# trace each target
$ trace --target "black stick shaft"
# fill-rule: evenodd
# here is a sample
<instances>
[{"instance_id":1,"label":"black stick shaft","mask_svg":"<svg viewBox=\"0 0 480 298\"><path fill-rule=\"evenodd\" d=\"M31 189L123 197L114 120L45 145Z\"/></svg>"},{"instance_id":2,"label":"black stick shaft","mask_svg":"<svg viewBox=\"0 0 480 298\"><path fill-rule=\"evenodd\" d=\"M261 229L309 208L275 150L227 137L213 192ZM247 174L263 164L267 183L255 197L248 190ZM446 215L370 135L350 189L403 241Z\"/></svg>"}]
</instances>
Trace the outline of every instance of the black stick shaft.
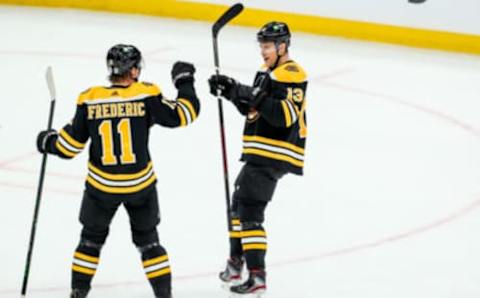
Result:
<instances>
[{"instance_id":1,"label":"black stick shaft","mask_svg":"<svg viewBox=\"0 0 480 298\"><path fill-rule=\"evenodd\" d=\"M222 101L220 97L220 90L217 89L217 96L219 115L219 120L223 166L226 204L227 222L228 231L232 232L231 215L231 204L229 184L228 165L226 145L225 128L224 122L223 105ZM215 71L218 76L220 73L220 68L219 57L218 42L217 38L220 31L224 26L234 18L240 14L244 8L241 3L237 3L230 7L215 23L212 28L212 30Z\"/></svg>"},{"instance_id":2,"label":"black stick shaft","mask_svg":"<svg viewBox=\"0 0 480 298\"><path fill-rule=\"evenodd\" d=\"M223 109L223 103L220 97L218 89L217 92L217 96L219 115L219 122L220 130L221 144L223 164L224 181L225 191L226 206L227 220L227 225L229 233L232 229L231 220L231 204L229 182L228 165L226 144L226 140L224 120ZM217 37L214 35L213 40L214 55L215 71L218 76L220 73L219 61L218 46Z\"/></svg>"},{"instance_id":3,"label":"black stick shaft","mask_svg":"<svg viewBox=\"0 0 480 298\"><path fill-rule=\"evenodd\" d=\"M47 153L43 153L42 161L41 166L36 199L33 217L30 235L29 244L26 262L25 267L23 280L21 293L21 297L25 297L26 295L28 283L32 254L34 246L34 242L36 233L36 228L39 211L44 180L47 160ZM50 104L50 109L47 129L50 130L52 127L53 118L55 106L55 101L53 98Z\"/></svg>"}]
</instances>

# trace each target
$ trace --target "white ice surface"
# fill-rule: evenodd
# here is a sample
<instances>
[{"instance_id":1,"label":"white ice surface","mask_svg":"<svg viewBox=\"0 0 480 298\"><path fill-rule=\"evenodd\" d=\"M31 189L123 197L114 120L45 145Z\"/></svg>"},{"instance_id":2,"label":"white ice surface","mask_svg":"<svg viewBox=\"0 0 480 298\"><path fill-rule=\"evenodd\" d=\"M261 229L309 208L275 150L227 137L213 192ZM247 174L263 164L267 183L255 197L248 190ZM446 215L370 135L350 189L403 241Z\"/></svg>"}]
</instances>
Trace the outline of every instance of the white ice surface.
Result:
<instances>
[{"instance_id":1,"label":"white ice surface","mask_svg":"<svg viewBox=\"0 0 480 298\"><path fill-rule=\"evenodd\" d=\"M294 34L291 55L309 72L308 105L308 135L305 177L288 176L281 180L274 198L266 213L269 239L268 266L269 297L402 298L408 297L463 298L480 298L480 57L298 34ZM158 187L162 216L159 234L171 257L175 298L197 297L204 298L226 297L215 276L224 263L228 253L224 194L216 100L209 95L206 80L214 70L209 24L138 16L0 6L0 80L2 87L0 117L0 254L2 258L0 274L0 297L19 297L35 198L41 156L34 151L37 132L46 127L49 98L44 76L45 68L52 64L58 96L54 125L58 129L72 118L78 93L91 86L106 84L105 53L111 45L122 42L136 44L145 53L146 67L141 78L159 84L166 96L175 97L175 91L170 81L170 67L178 59L194 62L198 70L196 84L202 104L201 118L191 127L172 130L158 127L152 128L150 148L159 182ZM81 227L77 220L83 187L87 156L86 151L70 162L50 156L37 230L28 297L68 297L71 257L77 243ZM90 297L153 297L142 270L138 254L131 242L126 213L122 208L114 219ZM221 71L249 84L261 63L253 29L230 26L220 33ZM228 102L224 104L231 183L242 165L238 160L241 147L242 119Z\"/></svg>"}]
</instances>

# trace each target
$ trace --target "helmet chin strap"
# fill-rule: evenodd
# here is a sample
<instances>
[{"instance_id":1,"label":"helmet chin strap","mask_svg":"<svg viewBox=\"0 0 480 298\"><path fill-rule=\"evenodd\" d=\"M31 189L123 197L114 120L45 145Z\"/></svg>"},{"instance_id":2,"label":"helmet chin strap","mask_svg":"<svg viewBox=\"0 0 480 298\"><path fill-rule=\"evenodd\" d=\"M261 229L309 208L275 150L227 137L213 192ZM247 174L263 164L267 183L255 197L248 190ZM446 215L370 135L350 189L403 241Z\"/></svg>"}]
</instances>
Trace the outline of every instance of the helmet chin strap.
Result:
<instances>
[{"instance_id":1,"label":"helmet chin strap","mask_svg":"<svg viewBox=\"0 0 480 298\"><path fill-rule=\"evenodd\" d=\"M275 70L273 69L277 68L280 58L284 55L280 55L280 52L279 47L280 43L275 43L276 53L277 57L274 64L271 68L271 70Z\"/></svg>"}]
</instances>

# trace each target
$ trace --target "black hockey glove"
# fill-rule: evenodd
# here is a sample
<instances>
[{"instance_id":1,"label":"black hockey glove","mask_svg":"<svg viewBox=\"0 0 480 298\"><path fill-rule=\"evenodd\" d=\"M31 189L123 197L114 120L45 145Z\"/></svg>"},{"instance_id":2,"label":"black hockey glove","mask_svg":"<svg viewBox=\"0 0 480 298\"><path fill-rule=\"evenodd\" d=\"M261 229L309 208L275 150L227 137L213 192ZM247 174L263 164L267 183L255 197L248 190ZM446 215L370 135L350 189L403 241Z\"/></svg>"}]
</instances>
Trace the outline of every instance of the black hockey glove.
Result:
<instances>
[{"instance_id":1,"label":"black hockey glove","mask_svg":"<svg viewBox=\"0 0 480 298\"><path fill-rule=\"evenodd\" d=\"M236 87L237 83L233 78L223 75L213 75L209 78L208 82L210 87L210 93L215 96L217 96L217 89L220 90L220 95L225 98L229 100L231 100L233 95L232 92Z\"/></svg>"},{"instance_id":2,"label":"black hockey glove","mask_svg":"<svg viewBox=\"0 0 480 298\"><path fill-rule=\"evenodd\" d=\"M193 83L194 81L194 74L196 70L195 69L194 65L190 63L179 61L177 61L173 66L171 71L172 81L176 88L179 88L179 86L185 83Z\"/></svg>"},{"instance_id":3,"label":"black hockey glove","mask_svg":"<svg viewBox=\"0 0 480 298\"><path fill-rule=\"evenodd\" d=\"M264 98L265 94L260 88L243 85L239 83L232 78L222 75L212 75L209 80L210 90L210 94L217 96L217 89L220 90L220 95L228 100L232 101L237 107L242 106L257 107Z\"/></svg>"},{"instance_id":4,"label":"black hockey glove","mask_svg":"<svg viewBox=\"0 0 480 298\"><path fill-rule=\"evenodd\" d=\"M263 90L258 87L253 87L241 84L237 84L234 98L231 100L237 105L246 105L251 108L255 108L259 106L266 96L266 94Z\"/></svg>"},{"instance_id":5,"label":"black hockey glove","mask_svg":"<svg viewBox=\"0 0 480 298\"><path fill-rule=\"evenodd\" d=\"M45 130L40 132L37 137L37 149L40 153L44 153L47 152L48 154L48 149L47 149L50 145L52 141L54 141L57 136L58 135L56 131L52 129L53 130Z\"/></svg>"}]
</instances>

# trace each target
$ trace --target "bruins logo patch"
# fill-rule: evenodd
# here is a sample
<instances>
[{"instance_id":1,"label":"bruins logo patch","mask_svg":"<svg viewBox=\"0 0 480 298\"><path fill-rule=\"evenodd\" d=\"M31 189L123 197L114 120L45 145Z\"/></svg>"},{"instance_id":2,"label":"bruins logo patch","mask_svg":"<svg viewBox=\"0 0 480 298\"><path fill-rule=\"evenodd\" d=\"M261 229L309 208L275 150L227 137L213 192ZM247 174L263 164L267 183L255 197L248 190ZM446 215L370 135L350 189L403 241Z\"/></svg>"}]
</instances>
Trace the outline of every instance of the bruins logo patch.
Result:
<instances>
[{"instance_id":1,"label":"bruins logo patch","mask_svg":"<svg viewBox=\"0 0 480 298\"><path fill-rule=\"evenodd\" d=\"M290 64L291 65L287 65L285 68L286 71L294 72L298 72L300 71L298 67L296 65Z\"/></svg>"}]
</instances>

